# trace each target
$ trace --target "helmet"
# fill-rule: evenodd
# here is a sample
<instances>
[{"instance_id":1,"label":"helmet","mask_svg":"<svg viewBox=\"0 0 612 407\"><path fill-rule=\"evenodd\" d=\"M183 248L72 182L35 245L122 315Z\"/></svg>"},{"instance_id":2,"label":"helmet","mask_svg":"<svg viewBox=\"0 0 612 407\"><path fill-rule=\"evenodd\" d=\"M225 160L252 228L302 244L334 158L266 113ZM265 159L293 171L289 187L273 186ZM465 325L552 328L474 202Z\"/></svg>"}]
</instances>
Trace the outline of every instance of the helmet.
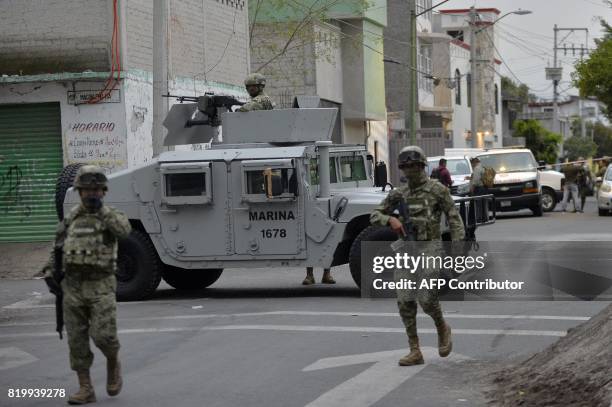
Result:
<instances>
[{"instance_id":1,"label":"helmet","mask_svg":"<svg viewBox=\"0 0 612 407\"><path fill-rule=\"evenodd\" d=\"M398 167L401 168L406 165L412 162L418 162L427 165L426 156L424 152L420 147L416 146L407 146L402 149L399 154L398 159Z\"/></svg>"},{"instance_id":2,"label":"helmet","mask_svg":"<svg viewBox=\"0 0 612 407\"><path fill-rule=\"evenodd\" d=\"M97 188L101 187L102 189L107 190L107 178L102 169L95 165L85 165L80 167L75 178L74 187L78 189L81 188Z\"/></svg>"},{"instance_id":3,"label":"helmet","mask_svg":"<svg viewBox=\"0 0 612 407\"><path fill-rule=\"evenodd\" d=\"M254 73L250 74L246 77L244 82L245 86L254 85L258 85L265 86L266 82L266 80L265 76L259 73Z\"/></svg>"}]
</instances>

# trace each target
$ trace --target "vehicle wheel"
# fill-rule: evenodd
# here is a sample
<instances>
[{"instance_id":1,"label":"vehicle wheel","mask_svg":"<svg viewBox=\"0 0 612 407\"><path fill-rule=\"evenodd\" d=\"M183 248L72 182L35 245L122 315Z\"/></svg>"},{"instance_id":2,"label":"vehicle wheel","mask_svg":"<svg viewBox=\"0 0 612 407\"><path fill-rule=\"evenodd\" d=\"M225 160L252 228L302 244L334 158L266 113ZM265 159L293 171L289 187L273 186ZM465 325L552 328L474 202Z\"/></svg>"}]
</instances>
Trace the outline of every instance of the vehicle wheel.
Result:
<instances>
[{"instance_id":1,"label":"vehicle wheel","mask_svg":"<svg viewBox=\"0 0 612 407\"><path fill-rule=\"evenodd\" d=\"M530 208L533 213L533 216L537 217L541 217L543 214L543 210L542 205L538 205L538 206Z\"/></svg>"},{"instance_id":2,"label":"vehicle wheel","mask_svg":"<svg viewBox=\"0 0 612 407\"><path fill-rule=\"evenodd\" d=\"M607 216L609 212L607 209L604 209L598 208L598 212L599 216Z\"/></svg>"},{"instance_id":3,"label":"vehicle wheel","mask_svg":"<svg viewBox=\"0 0 612 407\"><path fill-rule=\"evenodd\" d=\"M161 280L162 266L154 246L149 237L144 233L138 230L133 229L128 237L120 241L119 245L117 267L117 299L120 301L131 301L144 299L152 295L157 288Z\"/></svg>"},{"instance_id":4,"label":"vehicle wheel","mask_svg":"<svg viewBox=\"0 0 612 407\"><path fill-rule=\"evenodd\" d=\"M74 164L71 164L63 168L56 182L55 197L56 212L59 220L63 220L64 216L63 204L67 190L73 186L75 178L79 168L83 166L83 163L78 163Z\"/></svg>"},{"instance_id":5,"label":"vehicle wheel","mask_svg":"<svg viewBox=\"0 0 612 407\"><path fill-rule=\"evenodd\" d=\"M198 269L194 270L190 269L184 269L167 265L165 265L162 274L164 281L176 289L183 290L195 290L207 288L219 279L224 269Z\"/></svg>"},{"instance_id":6,"label":"vehicle wheel","mask_svg":"<svg viewBox=\"0 0 612 407\"><path fill-rule=\"evenodd\" d=\"M392 242L398 239L397 234L388 227L370 225L361 231L352 243L349 254L349 265L351 276L358 287L361 287L361 241L387 241Z\"/></svg>"},{"instance_id":7,"label":"vehicle wheel","mask_svg":"<svg viewBox=\"0 0 612 407\"><path fill-rule=\"evenodd\" d=\"M556 206L557 202L556 201L556 196L553 190L546 188L542 190L542 208L544 212L550 212L554 210Z\"/></svg>"}]
</instances>

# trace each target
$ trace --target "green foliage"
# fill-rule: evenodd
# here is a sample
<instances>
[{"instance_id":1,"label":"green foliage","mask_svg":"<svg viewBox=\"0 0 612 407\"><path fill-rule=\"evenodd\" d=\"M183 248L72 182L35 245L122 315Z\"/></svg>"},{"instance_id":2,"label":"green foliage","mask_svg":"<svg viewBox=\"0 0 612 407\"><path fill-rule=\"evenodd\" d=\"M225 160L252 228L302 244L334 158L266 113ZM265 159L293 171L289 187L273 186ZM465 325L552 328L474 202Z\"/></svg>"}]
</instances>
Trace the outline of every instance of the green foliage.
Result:
<instances>
[{"instance_id":1,"label":"green foliage","mask_svg":"<svg viewBox=\"0 0 612 407\"><path fill-rule=\"evenodd\" d=\"M602 39L596 40L597 48L592 52L587 59L577 62L575 66L575 71L572 76L574 85L580 90L581 95L586 96L592 96L596 97L607 106L606 113L608 117L612 119L612 71L611 67L612 55L612 27L602 19L601 22L605 33ZM607 4L612 6L612 2Z\"/></svg>"},{"instance_id":2,"label":"green foliage","mask_svg":"<svg viewBox=\"0 0 612 407\"><path fill-rule=\"evenodd\" d=\"M531 119L529 120L519 120L514 122L514 137L521 137L525 138L525 142L526 148L530 149L538 161L542 160L547 163L552 164L556 162L558 151L558 146L562 140L561 134L551 132L542 126L539 121Z\"/></svg>"},{"instance_id":3,"label":"green foliage","mask_svg":"<svg viewBox=\"0 0 612 407\"><path fill-rule=\"evenodd\" d=\"M524 84L518 85L511 79L505 76L502 76L501 81L501 87L503 95L510 98L511 102L515 104L519 107L523 105L528 103L530 99L529 87Z\"/></svg>"},{"instance_id":4,"label":"green foliage","mask_svg":"<svg viewBox=\"0 0 612 407\"><path fill-rule=\"evenodd\" d=\"M593 130L593 140L597 146L597 150L595 154L596 157L612 156L612 127L606 126L601 122L597 122L592 126Z\"/></svg>"},{"instance_id":5,"label":"green foliage","mask_svg":"<svg viewBox=\"0 0 612 407\"><path fill-rule=\"evenodd\" d=\"M586 158L594 156L597 150L597 145L590 138L577 136L573 136L564 141L564 150L566 155L569 159L571 161L578 159L578 157L582 157Z\"/></svg>"}]
</instances>

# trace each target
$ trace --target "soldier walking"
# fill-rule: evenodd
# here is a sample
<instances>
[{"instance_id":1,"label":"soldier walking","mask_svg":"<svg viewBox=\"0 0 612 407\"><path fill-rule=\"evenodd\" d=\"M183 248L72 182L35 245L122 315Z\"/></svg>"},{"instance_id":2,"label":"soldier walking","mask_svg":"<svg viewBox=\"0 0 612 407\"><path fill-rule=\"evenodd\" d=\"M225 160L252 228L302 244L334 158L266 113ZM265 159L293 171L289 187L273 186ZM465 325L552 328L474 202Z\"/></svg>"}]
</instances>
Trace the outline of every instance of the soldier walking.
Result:
<instances>
[{"instance_id":1,"label":"soldier walking","mask_svg":"<svg viewBox=\"0 0 612 407\"><path fill-rule=\"evenodd\" d=\"M411 221L415 230L414 241L441 241L440 225L441 214L445 213L449 223L452 241L464 240L464 226L448 189L437 181L429 178L425 172L426 156L421 148L409 145L400 151L398 165L407 179L407 184L392 190L370 216L370 222L374 225L390 226L399 236L406 233L403 224L409 219L398 219L394 213L398 201L403 199L409 209ZM399 313L406 328L411 352L399 360L399 365L404 366L423 364L424 360L420 350L416 324L417 300L424 312L434 320L437 329L439 355L446 358L452 350L451 329L444 319L438 297L437 289L397 290ZM396 280L398 280L398 270L396 270Z\"/></svg>"},{"instance_id":2,"label":"soldier walking","mask_svg":"<svg viewBox=\"0 0 612 407\"><path fill-rule=\"evenodd\" d=\"M266 84L266 79L262 74L254 73L247 76L244 82L246 89L252 99L237 110L239 112L245 112L257 110L271 110L275 107L269 96L264 93L264 89Z\"/></svg>"},{"instance_id":3,"label":"soldier walking","mask_svg":"<svg viewBox=\"0 0 612 407\"><path fill-rule=\"evenodd\" d=\"M120 347L117 335L116 316L116 279L115 275L118 246L118 239L126 238L131 230L129 222L124 214L103 204L103 198L107 189L107 178L99 166L85 165L78 170L74 185L81 197L81 204L75 206L58 226L56 233L55 248L61 247L63 278L60 283L63 293L63 308L69 347L71 368L76 371L80 387L78 391L69 397L68 404L84 404L97 401L89 372L94 357L89 345L89 336L107 358L107 392L111 397L120 393L122 386L121 368L118 353ZM48 279L53 267L51 261L46 268L46 279Z\"/></svg>"}]
</instances>

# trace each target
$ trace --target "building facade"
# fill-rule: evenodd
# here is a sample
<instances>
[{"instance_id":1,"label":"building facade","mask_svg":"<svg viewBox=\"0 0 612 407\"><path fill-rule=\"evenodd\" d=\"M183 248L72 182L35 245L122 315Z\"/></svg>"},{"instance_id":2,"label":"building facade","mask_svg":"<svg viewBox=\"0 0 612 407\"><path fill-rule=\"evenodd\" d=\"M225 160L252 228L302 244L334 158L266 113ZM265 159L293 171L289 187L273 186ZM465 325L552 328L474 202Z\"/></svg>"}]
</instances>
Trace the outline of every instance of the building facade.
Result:
<instances>
[{"instance_id":1,"label":"building facade","mask_svg":"<svg viewBox=\"0 0 612 407\"><path fill-rule=\"evenodd\" d=\"M1 222L0 240L47 240L51 238L56 220L53 199L55 180L64 165L75 163L95 163L112 172L145 163L153 157L152 133L153 117L153 2L145 0L25 0L11 3L0 16L0 104L0 172L20 176L11 188L14 193L0 203L0 209L12 215ZM167 4L168 92L173 94L196 95L211 92L245 97L243 81L249 69L248 38L248 12L246 1L206 0L169 0Z\"/></svg>"},{"instance_id":2,"label":"building facade","mask_svg":"<svg viewBox=\"0 0 612 407\"><path fill-rule=\"evenodd\" d=\"M386 24L386 0L381 0L365 3L359 0L336 1L324 14L313 16L313 21L295 30L308 11L309 2L279 10L270 2L250 2L250 17L253 28L251 42L251 71L263 73L267 78L266 91L280 108L290 107L294 96L301 95L319 95L322 107L335 107L339 109L337 123L333 136L334 143L367 144L380 160L387 160L386 144L387 134L383 58L383 29Z\"/></svg>"}]
</instances>

